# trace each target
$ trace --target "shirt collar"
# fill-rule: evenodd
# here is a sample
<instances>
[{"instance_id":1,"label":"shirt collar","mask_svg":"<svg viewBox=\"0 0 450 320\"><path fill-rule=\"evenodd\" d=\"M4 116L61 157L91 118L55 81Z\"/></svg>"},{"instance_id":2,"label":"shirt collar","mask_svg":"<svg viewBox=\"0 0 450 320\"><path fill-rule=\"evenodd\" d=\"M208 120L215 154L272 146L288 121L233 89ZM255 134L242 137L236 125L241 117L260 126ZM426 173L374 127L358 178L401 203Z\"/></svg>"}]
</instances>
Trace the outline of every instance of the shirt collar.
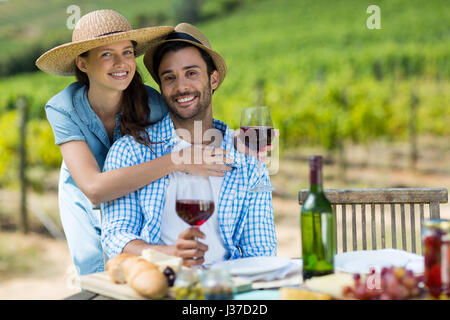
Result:
<instances>
[{"instance_id":1,"label":"shirt collar","mask_svg":"<svg viewBox=\"0 0 450 320\"><path fill-rule=\"evenodd\" d=\"M82 87L78 88L74 94L74 103L75 109L80 119L87 125L89 125L92 121L97 116L90 106L89 102L87 98L87 87L85 86L80 86Z\"/></svg>"},{"instance_id":2,"label":"shirt collar","mask_svg":"<svg viewBox=\"0 0 450 320\"><path fill-rule=\"evenodd\" d=\"M111 145L110 141L103 124L101 120L93 110L90 105L87 95L88 87L83 85L76 90L74 94L73 101L74 109L81 120L100 140L105 146L109 149ZM114 132L114 141L121 137L119 119L123 112L123 111L116 115L116 126Z\"/></svg>"}]
</instances>

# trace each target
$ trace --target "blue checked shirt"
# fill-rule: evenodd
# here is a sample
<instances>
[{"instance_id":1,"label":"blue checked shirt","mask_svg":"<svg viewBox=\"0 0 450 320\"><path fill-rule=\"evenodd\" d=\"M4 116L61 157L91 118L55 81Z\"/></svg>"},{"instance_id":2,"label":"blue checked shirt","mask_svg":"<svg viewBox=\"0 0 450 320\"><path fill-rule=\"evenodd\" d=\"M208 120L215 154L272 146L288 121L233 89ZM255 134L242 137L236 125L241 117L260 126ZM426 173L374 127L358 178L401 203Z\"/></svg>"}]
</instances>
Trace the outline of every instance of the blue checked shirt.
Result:
<instances>
[{"instance_id":1,"label":"blue checked shirt","mask_svg":"<svg viewBox=\"0 0 450 320\"><path fill-rule=\"evenodd\" d=\"M257 161L255 157L244 155L235 150L233 142L233 134L223 122L213 119L213 125L223 133L224 137L221 147L228 152L228 157L233 159L232 170L225 173L219 196L218 213L219 226L222 238L228 251L227 259L234 259L242 257L270 255L276 255L277 242L276 237L271 192L257 193L248 192L259 180ZM161 228L161 215L163 210L165 193L170 179L166 176L140 189L121 198L102 204L103 217L102 222L102 245L106 254L110 257L120 254L127 243L133 240L141 240L154 245L160 244ZM104 171L140 164L170 153L175 144L177 138L171 117L169 113L161 121L147 128L148 133L151 141L160 143L152 145L152 150L136 141L128 135L121 138L111 147L105 162ZM262 177L266 182L271 183L266 168Z\"/></svg>"}]
</instances>

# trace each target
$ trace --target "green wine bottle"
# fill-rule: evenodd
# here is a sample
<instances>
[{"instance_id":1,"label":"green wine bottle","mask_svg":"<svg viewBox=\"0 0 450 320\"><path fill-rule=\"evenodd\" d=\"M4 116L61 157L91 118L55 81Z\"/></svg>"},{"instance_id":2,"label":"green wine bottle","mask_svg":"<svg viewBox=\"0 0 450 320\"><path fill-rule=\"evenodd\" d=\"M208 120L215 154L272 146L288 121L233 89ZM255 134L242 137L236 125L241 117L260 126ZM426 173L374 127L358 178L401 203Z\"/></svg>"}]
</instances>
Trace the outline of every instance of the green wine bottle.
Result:
<instances>
[{"instance_id":1,"label":"green wine bottle","mask_svg":"<svg viewBox=\"0 0 450 320\"><path fill-rule=\"evenodd\" d=\"M336 251L335 236L335 216L331 205L323 192L322 177L322 156L311 156L309 160L310 170L310 190L303 204L301 212L301 232L302 248L303 270L303 281L312 277L321 276L334 273L334 256Z\"/></svg>"}]
</instances>

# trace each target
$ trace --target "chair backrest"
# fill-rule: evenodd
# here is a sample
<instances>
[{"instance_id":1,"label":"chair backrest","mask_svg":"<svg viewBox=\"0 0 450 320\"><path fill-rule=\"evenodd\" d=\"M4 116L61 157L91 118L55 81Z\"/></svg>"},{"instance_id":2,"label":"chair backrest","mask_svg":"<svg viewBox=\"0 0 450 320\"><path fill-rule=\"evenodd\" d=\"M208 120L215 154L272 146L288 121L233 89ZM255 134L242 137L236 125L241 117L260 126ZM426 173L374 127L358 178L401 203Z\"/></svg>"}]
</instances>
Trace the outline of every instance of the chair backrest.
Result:
<instances>
[{"instance_id":1,"label":"chair backrest","mask_svg":"<svg viewBox=\"0 0 450 320\"><path fill-rule=\"evenodd\" d=\"M448 191L444 188L382 188L380 189L325 189L325 195L332 204L336 217L336 243L338 252L386 248L397 248L416 253L422 253L421 228L423 219L435 219L440 218L440 203L448 203ZM299 190L299 202L302 206L309 190ZM401 234L401 239L397 238L399 229ZM349 237L351 242L351 249L348 243ZM372 243L369 249L368 242ZM385 240L390 239L390 244ZM400 220L400 225L396 222Z\"/></svg>"}]
</instances>

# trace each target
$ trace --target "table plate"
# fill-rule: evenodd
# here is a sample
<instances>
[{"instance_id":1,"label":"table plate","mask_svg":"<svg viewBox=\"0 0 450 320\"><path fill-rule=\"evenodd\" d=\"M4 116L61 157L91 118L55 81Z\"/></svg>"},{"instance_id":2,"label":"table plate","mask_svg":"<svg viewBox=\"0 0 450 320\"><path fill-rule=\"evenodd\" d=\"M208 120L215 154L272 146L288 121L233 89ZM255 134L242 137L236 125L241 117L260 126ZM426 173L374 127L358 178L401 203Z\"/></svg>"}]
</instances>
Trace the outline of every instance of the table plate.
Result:
<instances>
[{"instance_id":1,"label":"table plate","mask_svg":"<svg viewBox=\"0 0 450 320\"><path fill-rule=\"evenodd\" d=\"M239 276L252 275L274 271L282 268L286 266L290 263L290 259L282 257L266 257L262 256L260 257L251 257L225 261L214 264L210 269L223 268L228 270L232 275Z\"/></svg>"},{"instance_id":2,"label":"table plate","mask_svg":"<svg viewBox=\"0 0 450 320\"><path fill-rule=\"evenodd\" d=\"M420 274L423 273L424 267L424 261L422 256L401 250L393 249L384 249L380 250L355 251L342 253L335 256L335 270L340 272L357 273L368 274L373 267L378 273L384 267L388 268L392 266L399 267L404 267L411 270L416 274Z\"/></svg>"}]
</instances>

